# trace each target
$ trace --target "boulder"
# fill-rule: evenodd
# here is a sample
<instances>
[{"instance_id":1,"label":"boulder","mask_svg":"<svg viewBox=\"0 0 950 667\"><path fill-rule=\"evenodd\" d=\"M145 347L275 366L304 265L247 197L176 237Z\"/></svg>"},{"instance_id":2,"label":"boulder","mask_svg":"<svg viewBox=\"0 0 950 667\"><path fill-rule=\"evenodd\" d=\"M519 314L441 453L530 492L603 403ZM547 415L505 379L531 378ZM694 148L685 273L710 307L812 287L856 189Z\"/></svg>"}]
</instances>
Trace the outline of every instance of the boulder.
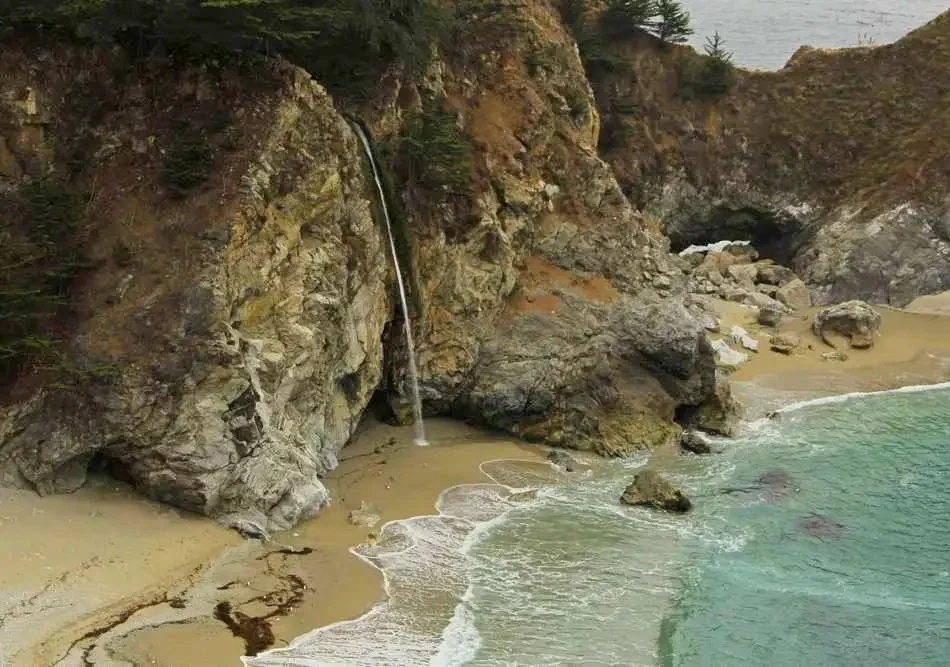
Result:
<instances>
[{"instance_id":1,"label":"boulder","mask_svg":"<svg viewBox=\"0 0 950 667\"><path fill-rule=\"evenodd\" d=\"M757 322L761 325L774 328L779 325L783 316L783 312L774 308L764 307L758 308Z\"/></svg>"},{"instance_id":2,"label":"boulder","mask_svg":"<svg viewBox=\"0 0 950 667\"><path fill-rule=\"evenodd\" d=\"M774 299L777 292L779 288L777 286L769 284L757 283L755 286L755 290L770 297Z\"/></svg>"},{"instance_id":3,"label":"boulder","mask_svg":"<svg viewBox=\"0 0 950 667\"><path fill-rule=\"evenodd\" d=\"M750 290L754 290L758 271L754 265L748 264L736 264L728 267L727 271L727 275L744 287Z\"/></svg>"},{"instance_id":4,"label":"boulder","mask_svg":"<svg viewBox=\"0 0 950 667\"><path fill-rule=\"evenodd\" d=\"M802 280L796 278L780 287L777 291L775 296L776 300L794 311L806 309L811 306L811 300L808 288Z\"/></svg>"},{"instance_id":5,"label":"boulder","mask_svg":"<svg viewBox=\"0 0 950 667\"><path fill-rule=\"evenodd\" d=\"M732 397L731 385L724 375L717 379L715 392L699 405L689 420L689 425L703 431L729 437L736 436L742 416L742 406Z\"/></svg>"},{"instance_id":6,"label":"boulder","mask_svg":"<svg viewBox=\"0 0 950 667\"><path fill-rule=\"evenodd\" d=\"M620 498L621 503L636 506L641 506L681 513L689 511L692 505L688 497L657 472L648 469L640 472L636 475L633 483L628 486Z\"/></svg>"},{"instance_id":7,"label":"boulder","mask_svg":"<svg viewBox=\"0 0 950 667\"><path fill-rule=\"evenodd\" d=\"M737 300L760 309L763 308L770 308L784 313L789 312L788 308L777 300L759 292L746 292L741 299L735 299Z\"/></svg>"},{"instance_id":8,"label":"boulder","mask_svg":"<svg viewBox=\"0 0 950 667\"><path fill-rule=\"evenodd\" d=\"M738 366L748 361L748 355L742 352L734 350L726 341L721 339L712 342L712 347L716 355L716 360L719 365L733 367Z\"/></svg>"},{"instance_id":9,"label":"boulder","mask_svg":"<svg viewBox=\"0 0 950 667\"><path fill-rule=\"evenodd\" d=\"M746 349L754 352L758 352L759 344L757 340L751 337L745 329L739 326L733 326L730 332L730 334L734 343L739 344Z\"/></svg>"},{"instance_id":10,"label":"boulder","mask_svg":"<svg viewBox=\"0 0 950 667\"><path fill-rule=\"evenodd\" d=\"M700 455L712 453L710 439L700 432L695 430L686 430L682 435L680 441L680 447L684 450Z\"/></svg>"},{"instance_id":11,"label":"boulder","mask_svg":"<svg viewBox=\"0 0 950 667\"><path fill-rule=\"evenodd\" d=\"M863 301L853 300L825 308L816 314L813 324L813 330L816 336L820 337L825 343L834 347L833 341L828 337L832 334L837 334L849 339L852 348L867 348L873 345L874 336L878 333L882 319L880 313Z\"/></svg>"},{"instance_id":12,"label":"boulder","mask_svg":"<svg viewBox=\"0 0 950 667\"><path fill-rule=\"evenodd\" d=\"M790 355L800 346L801 340L799 336L793 333L780 333L771 337L770 342L770 349L781 354Z\"/></svg>"},{"instance_id":13,"label":"boulder","mask_svg":"<svg viewBox=\"0 0 950 667\"><path fill-rule=\"evenodd\" d=\"M755 265L757 270L757 282L763 283L776 286L782 286L798 278L791 269L769 262L759 262Z\"/></svg>"},{"instance_id":14,"label":"boulder","mask_svg":"<svg viewBox=\"0 0 950 667\"><path fill-rule=\"evenodd\" d=\"M750 243L734 243L725 247L723 252L735 258L736 263L745 264L749 264L754 262L759 259L759 253Z\"/></svg>"},{"instance_id":15,"label":"boulder","mask_svg":"<svg viewBox=\"0 0 950 667\"><path fill-rule=\"evenodd\" d=\"M560 450L552 450L546 458L547 461L556 467L566 472L573 472L577 469L577 464L576 460L565 452Z\"/></svg>"}]
</instances>

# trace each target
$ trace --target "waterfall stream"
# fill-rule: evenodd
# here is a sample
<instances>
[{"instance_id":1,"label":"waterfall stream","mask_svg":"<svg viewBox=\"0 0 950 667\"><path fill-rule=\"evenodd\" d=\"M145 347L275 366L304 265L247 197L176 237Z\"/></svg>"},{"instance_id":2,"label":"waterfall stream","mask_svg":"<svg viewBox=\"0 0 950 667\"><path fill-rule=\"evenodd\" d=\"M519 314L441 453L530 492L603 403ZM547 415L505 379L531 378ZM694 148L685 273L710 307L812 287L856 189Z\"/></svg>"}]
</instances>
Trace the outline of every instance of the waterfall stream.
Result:
<instances>
[{"instance_id":1,"label":"waterfall stream","mask_svg":"<svg viewBox=\"0 0 950 667\"><path fill-rule=\"evenodd\" d=\"M358 123L352 123L354 130L359 138L371 166L380 204L384 217L404 315L404 328L409 360L409 370L411 382L415 433L414 442L418 445L427 445L423 420L414 343L406 290L395 244L387 203L378 168L369 139Z\"/></svg>"}]
</instances>

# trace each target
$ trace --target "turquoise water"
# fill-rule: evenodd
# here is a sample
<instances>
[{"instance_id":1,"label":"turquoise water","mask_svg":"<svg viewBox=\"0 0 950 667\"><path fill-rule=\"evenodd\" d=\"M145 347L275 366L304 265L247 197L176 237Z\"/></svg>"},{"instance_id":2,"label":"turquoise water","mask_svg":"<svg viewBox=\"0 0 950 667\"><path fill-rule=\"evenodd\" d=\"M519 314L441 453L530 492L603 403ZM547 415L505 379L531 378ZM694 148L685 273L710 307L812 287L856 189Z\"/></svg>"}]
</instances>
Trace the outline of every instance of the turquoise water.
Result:
<instances>
[{"instance_id":1,"label":"turquoise water","mask_svg":"<svg viewBox=\"0 0 950 667\"><path fill-rule=\"evenodd\" d=\"M692 556L681 577L674 610L663 619L661 663L665 665L773 664L782 665L945 665L950 663L950 456L950 391L871 396L841 404L812 407L789 414L779 427L765 431L735 452L730 486L746 486L768 469L788 472L791 490L782 500L762 500L762 492L708 499L698 515L715 515L748 532L742 550L724 552L702 545ZM803 520L819 531L816 536L803 530Z\"/></svg>"},{"instance_id":2,"label":"turquoise water","mask_svg":"<svg viewBox=\"0 0 950 667\"><path fill-rule=\"evenodd\" d=\"M696 510L681 517L620 505L616 500L643 460L593 461L591 472L559 476L501 461L483 467L499 483L456 487L442 495L439 515L388 524L376 545L360 553L384 572L390 600L360 619L315 631L287 650L258 657L252 665L647 665L651 666L946 665L950 654L950 492L950 388L929 391L881 394L810 405L754 425L747 437L719 443L725 451L713 457L680 456L665 465L666 474L693 496ZM510 494L526 488L538 489L537 497L525 499Z\"/></svg>"}]
</instances>

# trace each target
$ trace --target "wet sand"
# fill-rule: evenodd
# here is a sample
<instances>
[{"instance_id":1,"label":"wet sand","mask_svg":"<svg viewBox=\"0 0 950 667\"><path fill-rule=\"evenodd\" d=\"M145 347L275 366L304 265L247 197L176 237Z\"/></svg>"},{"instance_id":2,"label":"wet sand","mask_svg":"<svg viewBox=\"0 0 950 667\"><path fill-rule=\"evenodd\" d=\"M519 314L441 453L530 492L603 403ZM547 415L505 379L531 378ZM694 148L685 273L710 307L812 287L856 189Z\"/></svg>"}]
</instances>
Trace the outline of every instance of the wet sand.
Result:
<instances>
[{"instance_id":1,"label":"wet sand","mask_svg":"<svg viewBox=\"0 0 950 667\"><path fill-rule=\"evenodd\" d=\"M298 636L321 626L361 615L379 601L382 593L380 573L350 553L348 549L368 540L387 521L432 513L439 494L448 487L487 480L479 465L492 459L542 460L541 450L444 419L428 423L432 447L411 446L411 430L375 424L361 432L341 454L341 466L326 480L335 504L293 531L273 535L272 543L248 542L211 521L146 501L112 480L101 479L76 494L41 499L29 492L2 491L0 498L0 555L13 566L0 568L0 665L37 667L62 663L157 665L167 667L238 665L248 645L228 628L228 621L276 648L285 645ZM374 528L352 525L348 514L365 502L377 508L381 521Z\"/></svg>"}]
</instances>

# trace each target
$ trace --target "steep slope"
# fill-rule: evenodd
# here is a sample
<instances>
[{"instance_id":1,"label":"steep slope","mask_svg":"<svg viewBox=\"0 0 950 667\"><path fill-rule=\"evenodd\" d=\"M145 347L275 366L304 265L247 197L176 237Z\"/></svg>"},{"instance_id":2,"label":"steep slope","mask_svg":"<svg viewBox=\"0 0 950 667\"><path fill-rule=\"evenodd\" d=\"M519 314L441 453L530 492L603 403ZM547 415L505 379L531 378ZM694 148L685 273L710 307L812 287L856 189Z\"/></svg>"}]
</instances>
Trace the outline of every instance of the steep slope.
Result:
<instances>
[{"instance_id":1,"label":"steep slope","mask_svg":"<svg viewBox=\"0 0 950 667\"><path fill-rule=\"evenodd\" d=\"M68 47L3 49L4 94L13 99L3 133L25 178L71 171L85 194L86 266L75 283L59 335L65 341L53 361L39 359L16 380L0 419L0 481L48 493L70 491L82 484L89 465L100 462L150 496L230 523L285 528L329 502L318 477L336 466L335 454L350 436L382 374L382 332L389 317L386 248L375 222L358 142L324 90L301 71L279 63L252 73L196 68L181 72L135 68L108 54ZM177 194L173 187L192 169L204 170L205 186ZM5 188L12 194L23 180L8 177Z\"/></svg>"},{"instance_id":2,"label":"steep slope","mask_svg":"<svg viewBox=\"0 0 950 667\"><path fill-rule=\"evenodd\" d=\"M401 414L406 398L402 318L391 304L393 282L366 165L353 132L324 89L300 70L277 62L240 70L210 64L183 71L125 62L117 54L59 46L43 48L12 42L3 49L5 165L3 192L18 197L50 169L84 194L83 264L53 327L39 332L61 341L54 364L30 358L10 385L0 417L0 482L56 493L81 486L90 465L103 465L148 495L252 531L287 528L329 502L321 481L378 389ZM666 239L648 230L595 150L600 120L574 43L547 3L469 1L460 5L464 27L420 76L391 69L373 90L344 105L372 131L390 182L400 251L410 275L426 413L453 415L549 444L619 454L673 440L681 407L729 400L717 383L713 353L685 288L684 268L667 253ZM706 425L727 432L728 420Z\"/></svg>"},{"instance_id":3,"label":"steep slope","mask_svg":"<svg viewBox=\"0 0 950 667\"><path fill-rule=\"evenodd\" d=\"M736 83L726 95L703 97L683 74L695 69L697 57L688 49L665 49L645 37L608 46L626 69L591 72L605 126L603 150L626 191L638 205L658 219L676 247L737 235L752 239L761 250L781 261L788 261L808 281L819 303L857 297L902 306L918 295L950 289L950 235L947 181L950 176L950 105L950 14L943 15L892 45L829 51L803 48L778 72L736 72Z\"/></svg>"}]
</instances>

